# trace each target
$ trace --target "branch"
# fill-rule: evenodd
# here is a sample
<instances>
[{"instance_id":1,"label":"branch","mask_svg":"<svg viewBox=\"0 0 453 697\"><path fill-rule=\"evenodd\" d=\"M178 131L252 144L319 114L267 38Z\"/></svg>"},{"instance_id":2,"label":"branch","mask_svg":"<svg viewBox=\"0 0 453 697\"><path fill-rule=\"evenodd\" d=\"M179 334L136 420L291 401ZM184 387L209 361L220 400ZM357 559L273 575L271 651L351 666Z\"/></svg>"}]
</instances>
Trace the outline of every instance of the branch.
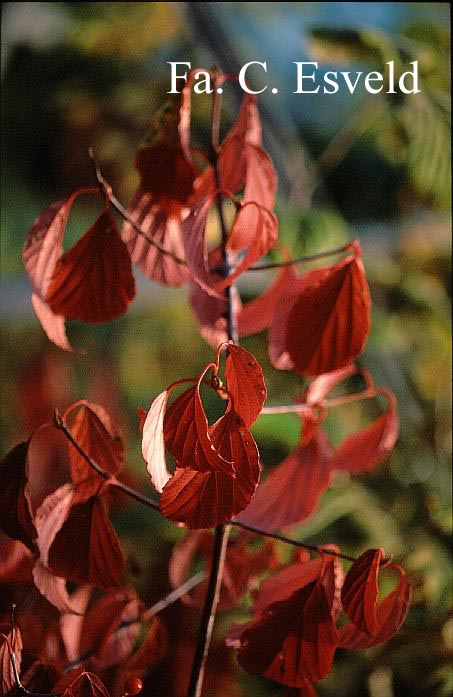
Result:
<instances>
[{"instance_id":1,"label":"branch","mask_svg":"<svg viewBox=\"0 0 453 697\"><path fill-rule=\"evenodd\" d=\"M263 407L259 415L267 415L289 413L299 413L305 409L317 406L324 408L330 408L354 402L359 400L372 398L376 397L378 393L373 384L359 392L347 394L328 399L324 399L315 404L305 403L298 403L287 405L282 405ZM365 376L365 380L369 380L369 375L366 371Z\"/></svg>"},{"instance_id":2,"label":"branch","mask_svg":"<svg viewBox=\"0 0 453 697\"><path fill-rule=\"evenodd\" d=\"M176 263L186 266L186 261L176 255L171 251L167 249L159 242L156 239L149 237L145 230L130 216L128 212L120 202L114 195L111 188L103 176L94 154L93 148L88 148L88 154L93 166L95 176L102 194L108 198L111 205L122 217L126 221L142 236L152 245L158 249L162 253L172 258Z\"/></svg>"},{"instance_id":3,"label":"branch","mask_svg":"<svg viewBox=\"0 0 453 697\"><path fill-rule=\"evenodd\" d=\"M220 525L215 528L215 535L210 572L197 641L192 667L188 691L188 697L201 697L205 670L219 597L230 528L230 525ZM220 189L220 178L218 169L216 148L218 141L220 118L221 99L215 83L213 95L211 119L211 145L213 152L214 169L217 189ZM220 190L216 197L216 204L221 230L221 244L223 260L222 274L226 279L230 272L230 267L226 247L228 235L223 215L222 204L222 195ZM232 298L232 285L225 288L227 330L228 338L237 341L236 319L234 313Z\"/></svg>"},{"instance_id":4,"label":"branch","mask_svg":"<svg viewBox=\"0 0 453 697\"><path fill-rule=\"evenodd\" d=\"M277 540L291 545L313 551L319 554L326 554L354 562L356 558L339 552L303 542L294 539L276 532L269 532L242 522L236 520L232 520L231 524L244 530L258 534L262 536Z\"/></svg>"},{"instance_id":5,"label":"branch","mask_svg":"<svg viewBox=\"0 0 453 697\"><path fill-rule=\"evenodd\" d=\"M352 242L347 242L346 244L330 250L303 256L280 262L273 262L257 266L252 266L247 269L247 271L259 271L280 268L291 266L300 263L305 263L324 258L325 257L342 253L350 249Z\"/></svg>"},{"instance_id":6,"label":"branch","mask_svg":"<svg viewBox=\"0 0 453 697\"><path fill-rule=\"evenodd\" d=\"M74 437L63 419L55 409L55 423L57 427L61 429L68 439L76 448L80 454L87 462L103 479L108 480L110 485L115 486L122 492L146 506L155 510L159 510L159 504L152 499L143 495L136 490L126 485L112 477L94 460L85 451ZM240 528L256 534L262 536L274 539L296 547L304 548L321 554L325 553L354 562L355 558L330 550L326 550L322 547L316 546L281 534L276 532L264 530L260 528L249 525L233 519L227 526L219 526L220 528L232 526ZM300 404L287 407L270 407L267 413L277 413L270 410L275 409L282 409L288 411L295 411L304 406Z\"/></svg>"}]
</instances>

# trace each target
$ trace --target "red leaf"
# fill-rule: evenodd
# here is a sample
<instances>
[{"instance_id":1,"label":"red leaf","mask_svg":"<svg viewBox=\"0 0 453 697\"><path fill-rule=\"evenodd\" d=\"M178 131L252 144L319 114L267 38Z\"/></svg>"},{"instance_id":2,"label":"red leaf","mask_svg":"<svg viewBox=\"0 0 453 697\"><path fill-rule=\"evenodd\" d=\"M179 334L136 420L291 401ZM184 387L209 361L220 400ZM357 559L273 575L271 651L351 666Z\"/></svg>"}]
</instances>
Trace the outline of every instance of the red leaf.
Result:
<instances>
[{"instance_id":1,"label":"red leaf","mask_svg":"<svg viewBox=\"0 0 453 697\"><path fill-rule=\"evenodd\" d=\"M157 615L153 618L152 623L141 646L137 650L134 654L124 661L120 667L115 677L114 686L112 691L114 695L122 695L126 692L125 687L126 682L129 678L138 677L144 677L148 671L156 666L168 654L168 634L166 629Z\"/></svg>"},{"instance_id":2,"label":"red leaf","mask_svg":"<svg viewBox=\"0 0 453 697\"><path fill-rule=\"evenodd\" d=\"M56 536L69 514L74 498L74 489L71 484L66 483L45 498L43 502L36 512L34 523L38 532L37 543L40 553L40 558L44 566L48 567L48 560L49 550L53 543Z\"/></svg>"},{"instance_id":3,"label":"red leaf","mask_svg":"<svg viewBox=\"0 0 453 697\"><path fill-rule=\"evenodd\" d=\"M341 598L344 612L359 630L371 636L375 635L377 628L377 619L378 575L380 566L384 557L384 552L382 548L366 550L352 565L344 581Z\"/></svg>"},{"instance_id":4,"label":"red leaf","mask_svg":"<svg viewBox=\"0 0 453 697\"><path fill-rule=\"evenodd\" d=\"M64 414L74 438L84 451L106 472L115 477L123 467L125 454L124 445L121 434L108 413L102 406L82 400L70 406ZM88 463L71 443L68 443L68 448L71 471L71 478L76 487L77 501L82 502L97 493L104 480Z\"/></svg>"},{"instance_id":5,"label":"red leaf","mask_svg":"<svg viewBox=\"0 0 453 697\"><path fill-rule=\"evenodd\" d=\"M272 211L274 206L277 183L277 178L269 157L261 147L261 125L255 96L245 94L237 120L227 135L220 149L218 163L218 167L221 187L236 193L244 189L244 201L253 201Z\"/></svg>"},{"instance_id":6,"label":"red leaf","mask_svg":"<svg viewBox=\"0 0 453 697\"><path fill-rule=\"evenodd\" d=\"M19 444L4 457L0 464L0 529L10 537L21 541L32 550L34 549L33 539L38 535L33 523L28 500L25 494L25 488L27 484L26 463L30 440Z\"/></svg>"},{"instance_id":7,"label":"red leaf","mask_svg":"<svg viewBox=\"0 0 453 697\"><path fill-rule=\"evenodd\" d=\"M158 617L154 617L150 627L143 642L139 648L121 667L121 672L142 677L153 667L166 656L168 649L168 635L164 625Z\"/></svg>"},{"instance_id":8,"label":"red leaf","mask_svg":"<svg viewBox=\"0 0 453 697\"><path fill-rule=\"evenodd\" d=\"M23 260L26 270L31 282L34 293L42 300L46 297L47 291L50 284L57 260L61 257L63 250L62 244L65 230L72 205L78 196L88 192L85 190L77 190L66 199L52 203L44 212L40 214L34 222L28 234L23 251ZM97 189L91 192L98 193Z\"/></svg>"},{"instance_id":9,"label":"red leaf","mask_svg":"<svg viewBox=\"0 0 453 697\"><path fill-rule=\"evenodd\" d=\"M169 393L166 389L153 401L144 421L143 427L142 444L142 453L144 458L147 463L147 469L151 477L152 482L158 492L162 492L163 488L170 478L170 474L166 465L164 435L163 428L165 412L168 400Z\"/></svg>"},{"instance_id":10,"label":"red leaf","mask_svg":"<svg viewBox=\"0 0 453 697\"><path fill-rule=\"evenodd\" d=\"M316 682L330 671L338 639L324 587L321 583L312 582L295 592L287 599L273 603L265 609L257 620L244 626L243 631L239 635L239 628L235 628L229 641L230 645L240 646L238 656L239 663L246 671L254 674L261 673L267 677L291 687L302 687L308 682Z\"/></svg>"},{"instance_id":11,"label":"red leaf","mask_svg":"<svg viewBox=\"0 0 453 697\"><path fill-rule=\"evenodd\" d=\"M298 297L299 293L303 290L305 283L305 277L301 278L294 267L289 267L285 285L283 282L279 294L275 301L272 318L269 328L268 339L268 344L269 356L273 366L278 369L283 370L291 370L295 365L287 350L287 339L288 319L291 311Z\"/></svg>"},{"instance_id":12,"label":"red leaf","mask_svg":"<svg viewBox=\"0 0 453 697\"><path fill-rule=\"evenodd\" d=\"M63 640L67 661L72 662L80 658L79 645L84 619L84 614L92 596L93 587L89 585L82 585L75 590L71 597L72 601L78 606L78 614L65 613L60 616L59 621L59 626L61 637Z\"/></svg>"},{"instance_id":13,"label":"red leaf","mask_svg":"<svg viewBox=\"0 0 453 697\"><path fill-rule=\"evenodd\" d=\"M316 510L320 496L328 488L331 478L331 466L330 461L332 450L326 435L318 429L306 445L301 443L276 467L270 473L259 487L251 503L237 519L241 522L269 530L275 530L302 522L311 516Z\"/></svg>"},{"instance_id":14,"label":"red leaf","mask_svg":"<svg viewBox=\"0 0 453 697\"><path fill-rule=\"evenodd\" d=\"M332 469L346 471L352 474L357 474L370 471L376 465L383 461L393 449L398 438L399 424L395 397L389 390L381 389L377 392L385 394L389 403L388 409L369 426L344 439L334 452L332 460Z\"/></svg>"},{"instance_id":15,"label":"red leaf","mask_svg":"<svg viewBox=\"0 0 453 697\"><path fill-rule=\"evenodd\" d=\"M20 541L11 539L7 536L0 532L0 583L7 584L30 584L32 581L33 556L29 549Z\"/></svg>"},{"instance_id":16,"label":"red leaf","mask_svg":"<svg viewBox=\"0 0 453 697\"><path fill-rule=\"evenodd\" d=\"M181 205L187 202L193 191L193 184L196 174L193 167L186 159L178 142L172 143L168 142L154 142L141 146L137 152L135 164L140 176L140 183L143 190L151 195L156 199L168 199L176 201Z\"/></svg>"},{"instance_id":17,"label":"red leaf","mask_svg":"<svg viewBox=\"0 0 453 697\"><path fill-rule=\"evenodd\" d=\"M353 624L344 625L339 631L339 647L349 649L365 649L388 641L401 627L405 619L410 605L412 594L412 589L402 568L396 564L390 564L385 568L393 568L397 570L400 578L397 587L377 606L375 632L373 636L363 633Z\"/></svg>"},{"instance_id":18,"label":"red leaf","mask_svg":"<svg viewBox=\"0 0 453 697\"><path fill-rule=\"evenodd\" d=\"M244 594L247 593L257 575L272 565L275 557L273 540L268 540L257 549L250 549L245 542L237 538L234 545L228 546L226 554L218 610L230 609L236 605ZM191 531L179 542L174 546L169 566L169 579L173 588L179 587L188 579L194 562L201 556L206 567L209 567L212 556L213 536L204 530ZM208 581L207 579L195 587L192 591L181 598L186 603L196 607L202 608L204 603Z\"/></svg>"},{"instance_id":19,"label":"red leaf","mask_svg":"<svg viewBox=\"0 0 453 697\"><path fill-rule=\"evenodd\" d=\"M69 516L57 534L49 552L49 567L57 574L76 583L90 583L102 588L106 588L118 585L123 571L124 561L120 546L115 532L108 518L103 502L97 497L92 497L83 503L74 505ZM67 554L70 548L71 554Z\"/></svg>"},{"instance_id":20,"label":"red leaf","mask_svg":"<svg viewBox=\"0 0 453 697\"><path fill-rule=\"evenodd\" d=\"M278 237L278 222L275 215L255 201L249 201L242 204L239 210L227 241L227 250L231 252L241 252L241 257L239 262L225 279L215 284L215 289L219 291L231 285L234 280L257 261L272 248Z\"/></svg>"},{"instance_id":21,"label":"red leaf","mask_svg":"<svg viewBox=\"0 0 453 697\"><path fill-rule=\"evenodd\" d=\"M206 229L209 212L214 200L214 193L210 194L200 199L194 203L189 214L184 220L182 224L182 232L184 244L185 256L188 268L193 280L209 295L220 299L222 296L217 290L212 287L214 282L210 269L210 261L208 251L205 240ZM217 278L217 274L213 277Z\"/></svg>"},{"instance_id":22,"label":"red leaf","mask_svg":"<svg viewBox=\"0 0 453 697\"><path fill-rule=\"evenodd\" d=\"M44 597L62 613L80 615L86 606L79 596L74 597L69 595L66 585L66 579L55 575L38 560L35 565L33 571L33 579L37 588Z\"/></svg>"},{"instance_id":23,"label":"red leaf","mask_svg":"<svg viewBox=\"0 0 453 697\"><path fill-rule=\"evenodd\" d=\"M132 599L124 608L120 618L120 624L118 629L113 634L109 635L101 653L95 658L91 657L91 662L96 668L96 670L103 670L110 667L120 665L130 655L135 646L143 627L140 621L140 614L142 610L142 603L137 599Z\"/></svg>"},{"instance_id":24,"label":"red leaf","mask_svg":"<svg viewBox=\"0 0 453 697\"><path fill-rule=\"evenodd\" d=\"M52 689L52 693L59 693L63 697L110 697L106 688L100 679L93 673L85 671L82 666L64 674Z\"/></svg>"},{"instance_id":25,"label":"red leaf","mask_svg":"<svg viewBox=\"0 0 453 697\"><path fill-rule=\"evenodd\" d=\"M216 349L220 344L228 341L227 318L227 302L225 297L220 298L209 295L197 284L192 282L189 289L189 300L190 306L196 318L200 333L207 343ZM236 314L240 312L241 303L239 295L235 286L232 286L230 290L230 300L233 304L233 312Z\"/></svg>"},{"instance_id":26,"label":"red leaf","mask_svg":"<svg viewBox=\"0 0 453 697\"><path fill-rule=\"evenodd\" d=\"M212 441L207 420L200 397L200 385L206 373L215 364L208 364L203 370L196 385L183 392L173 403L166 413L164 423L164 437L166 446L170 453L175 457L178 467L184 467L201 472L208 471L220 471L230 476L234 475L234 465L219 454Z\"/></svg>"},{"instance_id":27,"label":"red leaf","mask_svg":"<svg viewBox=\"0 0 453 697\"><path fill-rule=\"evenodd\" d=\"M248 429L255 422L259 415L266 399L267 393L262 370L255 357L249 352L235 344L229 343L225 371L225 376L233 409Z\"/></svg>"},{"instance_id":28,"label":"red leaf","mask_svg":"<svg viewBox=\"0 0 453 697\"><path fill-rule=\"evenodd\" d=\"M23 645L20 631L18 627L4 627L0 625L0 680L1 694L6 695L15 687L15 679L11 657L13 654L14 656L18 673L20 673L22 658L22 651Z\"/></svg>"},{"instance_id":29,"label":"red leaf","mask_svg":"<svg viewBox=\"0 0 453 697\"><path fill-rule=\"evenodd\" d=\"M127 588L122 588L107 594L90 607L84 618L80 634L80 639L78 649L80 655L88 655L97 659L98 667L102 664L103 668L121 661L126 657L133 647L139 631L139 623L131 624L132 629L133 641L128 640L129 652L125 653L121 650L122 655L114 656L112 652L112 640L124 619L124 611L132 605L133 619L139 619L140 609L134 590Z\"/></svg>"},{"instance_id":30,"label":"red leaf","mask_svg":"<svg viewBox=\"0 0 453 697\"><path fill-rule=\"evenodd\" d=\"M297 562L286 567L282 570L266 579L261 583L257 596L253 605L253 613L254 617L259 617L266 607L274 603L288 599L292 594L311 583L315 582L320 577L323 566L323 561L321 557Z\"/></svg>"},{"instance_id":31,"label":"red leaf","mask_svg":"<svg viewBox=\"0 0 453 697\"><path fill-rule=\"evenodd\" d=\"M181 220L188 213L188 209L183 210L178 207L162 208L149 193L139 186L129 204L128 213L133 220L146 232L147 238L138 232L132 224L126 221L123 226L123 237L128 249L132 262L138 266L147 278L165 285L177 287L181 285L188 279L190 275L185 265L177 262L168 254L164 254L148 240L153 240L180 259L184 259L185 254L181 234Z\"/></svg>"},{"instance_id":32,"label":"red leaf","mask_svg":"<svg viewBox=\"0 0 453 697\"><path fill-rule=\"evenodd\" d=\"M311 405L321 404L332 389L352 375L354 375L357 371L357 367L352 364L348 366L328 373L320 375L313 380L309 386L306 393L306 402Z\"/></svg>"},{"instance_id":33,"label":"red leaf","mask_svg":"<svg viewBox=\"0 0 453 697\"><path fill-rule=\"evenodd\" d=\"M135 296L135 282L132 274L130 257L125 244L120 238L114 218L108 211L104 211L79 241L67 252L62 256L58 262L46 295L46 300L53 313L72 319L77 319L92 323L109 321L123 314L131 301Z\"/></svg>"},{"instance_id":34,"label":"red leaf","mask_svg":"<svg viewBox=\"0 0 453 697\"><path fill-rule=\"evenodd\" d=\"M257 297L243 305L237 313L237 319L239 336L246 336L261 331L270 325L281 293L288 288L296 277L293 267L289 266L281 269L267 289Z\"/></svg>"},{"instance_id":35,"label":"red leaf","mask_svg":"<svg viewBox=\"0 0 453 697\"><path fill-rule=\"evenodd\" d=\"M370 296L363 266L360 258L361 252L358 243L354 243L354 254L333 265L308 272L304 277L304 282L297 299L289 313L286 334L286 348L297 372L306 375L317 375L335 370L346 366L362 351L370 329Z\"/></svg>"},{"instance_id":36,"label":"red leaf","mask_svg":"<svg viewBox=\"0 0 453 697\"><path fill-rule=\"evenodd\" d=\"M217 447L221 455L233 461L235 472L235 477L212 471L199 472L189 469L177 468L174 475L165 486L160 501L160 508L163 515L192 528L208 528L228 521L248 504L254 494L259 478L261 467L257 447L249 431L241 425L240 418L230 411L222 417L209 429L213 444Z\"/></svg>"}]
</instances>

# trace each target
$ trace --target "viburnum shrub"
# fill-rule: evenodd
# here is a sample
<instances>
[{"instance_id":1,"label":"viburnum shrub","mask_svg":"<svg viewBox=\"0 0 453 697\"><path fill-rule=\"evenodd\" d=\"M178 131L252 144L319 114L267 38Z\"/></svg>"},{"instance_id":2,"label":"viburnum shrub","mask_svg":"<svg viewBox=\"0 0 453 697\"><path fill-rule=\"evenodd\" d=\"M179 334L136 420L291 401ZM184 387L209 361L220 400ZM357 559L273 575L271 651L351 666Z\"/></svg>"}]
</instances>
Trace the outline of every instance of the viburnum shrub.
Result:
<instances>
[{"instance_id":1,"label":"viburnum shrub","mask_svg":"<svg viewBox=\"0 0 453 697\"><path fill-rule=\"evenodd\" d=\"M390 639L404 622L412 592L403 568L388 558L381 547L364 551L354 559L329 542L319 548L281 533L311 517L337 469L354 475L370 471L390 453L399 434L395 399L390 389L376 386L370 373L354 361L364 348L370 329L370 298L359 241L297 260L281 248L281 262L259 262L277 244L278 222L274 210L278 182L270 157L263 148L256 98L246 93L235 122L219 144L221 98L216 89L235 76L213 72L211 143L207 153L192 145L190 132L192 73L180 94L160 109L135 157L140 182L127 210L117 200L90 152L97 180L96 188L81 189L52 204L33 222L22 255L32 287L32 305L49 339L64 350L73 351L64 330L66 318L97 324L124 314L135 295L133 263L149 278L170 286L187 285L190 304L202 336L212 347L212 359L194 375L180 375L152 401L148 411L138 409L144 461L160 500L150 498L120 481L126 453L122 436L105 407L81 399L8 453L1 464L0 515L3 581L34 582L40 594L60 612L59 622L47 622L21 603L3 621L0 639L2 693L103 697L110 691L114 697L139 694L145 674L167 655L167 632L157 612L179 598L202 611L190 682L184 694L200 696L216 611L234 608L260 577L264 579L254 592L249 621L229 627L226 639L244 670L286 685L286 697L315 695L314 684L331 672L336 649L366 649ZM189 530L173 549L168 576L174 591L154 607L146 609L133 588L122 583L124 562L121 544L109 520L110 493L117 489ZM260 483L261 463L258 446L249 430L262 413L292 413L300 417L300 440L290 454ZM271 365L311 378L303 396L291 404L267 408L265 377L255 357L239 345L239 337L266 330ZM372 424L348 436L334 449L322 425L328 413L338 405L383 395L386 409ZM102 210L87 232L64 254L62 240L75 199L86 194L100 197ZM275 279L261 295L243 305L234 282L247 271L276 268ZM212 424L205 410L207 390L215 393L224 412ZM332 398L331 390L357 375L364 389ZM61 466L57 472L42 472L43 447ZM213 215L218 216L219 239L213 243L207 233ZM379 579L387 575L394 588L379 600ZM281 558L276 540L295 548L288 562ZM304 262L318 260L319 266L303 273L298 270ZM205 568L191 576L191 569L201 558ZM227 223L225 201L234 214ZM150 695L163 694L149 682ZM331 256L338 260L326 265L322 258ZM124 221L120 234L117 213Z\"/></svg>"}]
</instances>

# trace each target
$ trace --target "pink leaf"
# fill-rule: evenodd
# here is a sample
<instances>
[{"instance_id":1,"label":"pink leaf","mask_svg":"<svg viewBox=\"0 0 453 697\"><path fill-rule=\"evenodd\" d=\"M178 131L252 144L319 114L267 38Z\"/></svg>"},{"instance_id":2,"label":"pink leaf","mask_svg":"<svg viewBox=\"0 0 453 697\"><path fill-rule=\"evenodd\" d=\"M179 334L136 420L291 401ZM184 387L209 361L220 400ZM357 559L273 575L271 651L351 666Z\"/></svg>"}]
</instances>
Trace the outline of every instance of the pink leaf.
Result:
<instances>
[{"instance_id":1,"label":"pink leaf","mask_svg":"<svg viewBox=\"0 0 453 697\"><path fill-rule=\"evenodd\" d=\"M171 476L166 465L164 435L163 428L165 412L167 405L169 395L168 391L164 391L154 400L146 417L143 428L142 445L142 453L144 458L147 463L147 469L151 477L152 482L158 492L161 492Z\"/></svg>"},{"instance_id":2,"label":"pink leaf","mask_svg":"<svg viewBox=\"0 0 453 697\"><path fill-rule=\"evenodd\" d=\"M123 226L123 236L133 263L137 265L147 278L162 284L175 287L182 285L189 277L189 273L185 264L176 262L170 255L163 253L146 238L148 237L161 245L167 250L180 259L184 259L185 254L181 234L181 221L188 214L188 209L163 209L156 200L139 185L129 205L128 212L131 217L146 233L147 237L139 233L132 224L126 221Z\"/></svg>"}]
</instances>

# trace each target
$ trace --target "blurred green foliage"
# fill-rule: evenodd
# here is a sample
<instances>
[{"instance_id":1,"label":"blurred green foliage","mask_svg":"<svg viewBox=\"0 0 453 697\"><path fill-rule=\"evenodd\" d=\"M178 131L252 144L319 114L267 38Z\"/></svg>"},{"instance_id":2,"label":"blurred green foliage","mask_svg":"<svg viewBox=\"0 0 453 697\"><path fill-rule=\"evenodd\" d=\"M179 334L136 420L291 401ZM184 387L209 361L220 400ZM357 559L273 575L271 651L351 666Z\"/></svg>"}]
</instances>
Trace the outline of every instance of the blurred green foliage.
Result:
<instances>
[{"instance_id":1,"label":"blurred green foliage","mask_svg":"<svg viewBox=\"0 0 453 697\"><path fill-rule=\"evenodd\" d=\"M414 585L414 603L402 631L390 643L366 652L338 652L334 672L318 686L321 697L447 697L453 688L449 664L453 651L449 538L451 527L450 477L451 435L450 384L450 189L448 33L439 20L395 23L393 30L311 26L309 6L299 14L308 46L331 64L380 65L387 60L420 60L424 91L400 100L378 99L370 105L363 101L345 121L334 120L333 133L322 126L325 113L311 114L309 121L295 118L296 146L288 152L288 134L269 108L264 109L263 130L275 134L267 144L276 159L282 184L278 207L281 241L297 254L329 249L356 235L361 241L373 299L373 329L362 360L380 385L392 388L400 403L401 435L395 453L372 473L355 479L337 475L314 517L291 533L313 543L337 542L349 554L378 544L402 561ZM147 408L155 395L177 378L196 374L213 353L199 337L183 291L165 290L140 278L138 298L125 318L95 328L71 322L68 330L73 344L88 351L68 356L49 345L29 308L29 291L21 271L20 252L27 231L37 213L51 201L93 180L85 149L92 145L117 196L126 202L136 185L133 156L168 88L167 60L186 60L205 65L221 61L226 45L214 56L209 38L191 18L191 4L210 18L212 3L62 3L38 3L43 13L59 15L61 30L39 42L31 34L16 7L35 3L5 3L4 25L15 38L8 42L3 74L2 265L4 297L11 298L3 307L2 390L1 426L5 451L61 406L81 397L106 404L120 422L128 442L128 477L151 495L141 455L135 407ZM114 519L128 557L128 575L146 602L153 602L168 591L167 566L172 544L183 532L151 512L118 501ZM254 429L266 470L277 464L298 441L299 425L297 416L261 416ZM304 392L305 382L293 374L275 371L269 363L264 333L243 341L263 365L271 404L286 403ZM375 417L381 405L366 402L332 410L326 425L334 442ZM268 3L219 3L221 12L247 30L252 18L262 30ZM282 694L281 687L239 672L232 657L226 660L240 695L250 697ZM67 242L83 233L96 214L96 202L80 203ZM202 144L208 129L208 104L195 105L195 138ZM244 297L253 297L265 281L250 274L240 285ZM247 618L243 608L218 619L218 643L230 619ZM164 686L173 668L169 660L148 682ZM225 24L232 63L241 37ZM191 610L186 617L188 638L195 636L199 615ZM291 176L280 162L293 156L298 174ZM238 96L232 91L227 116L233 115Z\"/></svg>"}]
</instances>

